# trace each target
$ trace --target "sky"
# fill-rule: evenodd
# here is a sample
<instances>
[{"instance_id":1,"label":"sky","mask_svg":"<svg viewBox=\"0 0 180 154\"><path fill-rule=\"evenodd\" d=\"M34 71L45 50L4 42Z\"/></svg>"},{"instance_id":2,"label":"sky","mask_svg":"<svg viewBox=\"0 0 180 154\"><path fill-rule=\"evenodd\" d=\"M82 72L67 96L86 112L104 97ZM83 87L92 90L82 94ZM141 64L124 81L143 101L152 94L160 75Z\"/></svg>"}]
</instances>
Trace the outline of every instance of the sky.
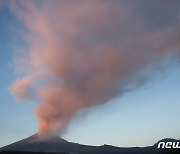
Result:
<instances>
[{"instance_id":1,"label":"sky","mask_svg":"<svg viewBox=\"0 0 180 154\"><path fill-rule=\"evenodd\" d=\"M163 6L161 1L148 1L146 5L144 1L139 0L137 4L130 0L128 1L111 1L106 4L102 1L89 3L87 2L78 1L76 6L71 0L68 4L62 1L62 4L57 1L52 2L48 1L43 2L41 6L33 1L29 1L27 4L22 1L13 1L16 3L7 3L4 1L0 1L0 86L0 120L1 124L0 131L0 147L9 144L37 133L40 128L47 132L41 125L44 114L40 112L48 106L52 104L56 106L60 104L53 103L49 97L57 101L57 97L53 95L51 91L56 92L56 88L54 91L54 83L69 92L67 96L62 89L65 99L61 100L69 102L63 106L66 113L53 110L58 117L48 130L57 128L59 116L64 116L62 127L56 132L69 141L92 145L98 145L109 144L119 146L144 146L151 145L163 138L180 138L180 126L179 122L180 114L179 110L180 108L180 87L179 80L180 76L179 57L179 15L177 9L178 1L164 2ZM78 105L72 96L73 102L69 101L70 94L74 95L74 89L82 95L92 93L91 97L94 96L95 102L86 97L82 100L77 98ZM29 94L29 83L24 85L25 77L32 77L32 88ZM53 76L49 78L49 70L45 67L45 73L41 66L47 63ZM77 54L82 54L81 50L84 50L84 45L87 49L87 53L83 54L83 59L75 56ZM97 70L103 74L97 82L94 75ZM50 57L53 52L53 60L46 58L39 50L40 49ZM54 117L53 112L46 111L48 117ZM120 57L127 58L125 62L120 63L119 53ZM81 92L80 82L85 87L84 92ZM141 56L146 50L150 51L147 56ZM81 65L87 65L86 69L91 71L87 73ZM38 100L35 95L28 95L37 91ZM37 108L39 101L44 101L41 106ZM119 4L115 13L111 10ZM66 59L66 53L74 56ZM108 88L116 92L110 95ZM59 50L62 55L64 59L58 56ZM58 61L57 56L62 62L54 63L54 61ZM110 74L108 81L104 76ZM95 85L87 90L86 86ZM100 7L100 16L96 15ZM176 54L172 59L170 53ZM85 83L86 80L90 81L90 85ZM76 48L81 51L72 52ZM93 79L92 81L87 78L87 75ZM46 80L42 83L38 81L43 79ZM83 20L93 16L93 18L88 20ZM112 61L106 57L112 56ZM93 57L98 57L98 63ZM93 90L99 95L97 97L93 92ZM92 58L95 65L91 64ZM74 64L79 69L73 68ZM123 11L123 5L127 8ZM25 90L19 92L19 88ZM96 85L101 86L103 88L96 87ZM89 55L90 51L94 56ZM73 61L80 61L78 64ZM25 13L23 7L27 9ZM43 57L38 57L40 53ZM50 93L48 98L46 93ZM80 3L83 7L79 8ZM54 22L53 26L49 23ZM87 59L91 62L86 63ZM59 81L64 80L63 84ZM63 21L56 20L60 18ZM56 69L62 67L62 70ZM143 29L139 30L142 25ZM123 74L124 71L129 73ZM54 10L50 10L53 6ZM58 7L62 7L59 11ZM114 15L118 14L118 18ZM86 26L84 30L84 22ZM154 11L157 15L154 16ZM121 69L119 65L123 66Z\"/></svg>"}]
</instances>

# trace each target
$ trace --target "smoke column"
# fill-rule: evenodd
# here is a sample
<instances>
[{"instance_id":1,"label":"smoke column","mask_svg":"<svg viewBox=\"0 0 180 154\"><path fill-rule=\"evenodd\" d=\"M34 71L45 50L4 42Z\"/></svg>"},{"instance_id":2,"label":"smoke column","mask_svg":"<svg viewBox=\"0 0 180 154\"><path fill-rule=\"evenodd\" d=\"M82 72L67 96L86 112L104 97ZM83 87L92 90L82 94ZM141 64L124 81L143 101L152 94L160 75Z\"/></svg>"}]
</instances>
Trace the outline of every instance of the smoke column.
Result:
<instances>
[{"instance_id":1,"label":"smoke column","mask_svg":"<svg viewBox=\"0 0 180 154\"><path fill-rule=\"evenodd\" d=\"M27 30L20 33L21 38L26 42L27 46L15 59L16 67L20 73L18 77L11 86L11 91L18 101L36 100L38 102L35 112L39 122L39 128L38 132L39 136L53 135L62 133L69 123L81 109L105 103L117 96L121 95L131 90L135 89L149 81L154 73L161 71L161 64L167 60L174 60L179 59L180 49L180 31L179 26L180 14L179 5L180 1L174 1L154 0L150 1L116 0L109 1L103 0L93 0L89 1L79 0L66 1L52 0L32 1L19 0L17 1L10 1L10 9L24 26Z\"/></svg>"}]
</instances>

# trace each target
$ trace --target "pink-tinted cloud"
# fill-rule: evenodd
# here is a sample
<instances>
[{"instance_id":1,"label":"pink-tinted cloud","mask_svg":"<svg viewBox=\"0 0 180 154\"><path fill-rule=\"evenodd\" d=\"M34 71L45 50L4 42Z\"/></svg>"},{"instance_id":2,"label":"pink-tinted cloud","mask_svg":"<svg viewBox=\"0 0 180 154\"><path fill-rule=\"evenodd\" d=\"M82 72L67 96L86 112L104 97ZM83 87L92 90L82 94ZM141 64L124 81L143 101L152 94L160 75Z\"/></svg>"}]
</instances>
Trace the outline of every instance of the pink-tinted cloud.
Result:
<instances>
[{"instance_id":1,"label":"pink-tinted cloud","mask_svg":"<svg viewBox=\"0 0 180 154\"><path fill-rule=\"evenodd\" d=\"M21 102L26 101L32 98L31 90L32 92L31 86L33 79L32 80L31 76L27 76L21 79L18 79L12 84L11 88L11 92L18 97L16 97L17 99L17 100Z\"/></svg>"},{"instance_id":2,"label":"pink-tinted cloud","mask_svg":"<svg viewBox=\"0 0 180 154\"><path fill-rule=\"evenodd\" d=\"M152 6L141 1L136 2L132 1L109 1L99 0L85 1L81 0L73 1L33 1L20 0L11 2L11 10L16 14L20 21L24 23L28 31L25 35L29 48L25 52L28 56L27 68L31 67L31 71L26 71L23 79L17 79L11 87L12 93L16 96L18 100L24 100L36 98L39 103L36 109L35 113L39 121L39 136L52 135L58 133L62 133L80 109L96 105L105 103L113 98L126 92L139 85L142 85L149 80L149 74L153 74L156 66L160 65L162 61L174 56L178 57L180 48L179 44L180 38L178 25L173 22L171 26L168 22L161 24L160 20L165 21L163 14L166 14L166 10L170 10L169 14L173 17L166 20L180 19L176 13L178 8L172 3L162 8ZM155 0L153 4L160 5ZM155 10L158 15L153 16Z\"/></svg>"}]
</instances>

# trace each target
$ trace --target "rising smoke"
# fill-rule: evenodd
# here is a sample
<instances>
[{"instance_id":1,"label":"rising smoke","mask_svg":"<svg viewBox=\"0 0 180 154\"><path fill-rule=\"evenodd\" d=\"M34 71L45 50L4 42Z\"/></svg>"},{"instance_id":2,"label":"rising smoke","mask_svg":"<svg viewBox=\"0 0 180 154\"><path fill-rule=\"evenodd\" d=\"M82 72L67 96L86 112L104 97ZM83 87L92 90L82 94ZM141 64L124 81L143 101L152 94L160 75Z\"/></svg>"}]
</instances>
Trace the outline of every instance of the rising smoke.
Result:
<instances>
[{"instance_id":1,"label":"rising smoke","mask_svg":"<svg viewBox=\"0 0 180 154\"><path fill-rule=\"evenodd\" d=\"M21 74L11 86L11 91L19 101L35 100L39 102L35 110L35 113L39 121L39 128L38 132L40 136L51 135L59 133L63 133L64 130L80 109L105 103L117 96L146 83L154 72L161 71L158 66L164 61L168 59L176 59L180 53L180 34L179 28L180 12L179 7L180 1L152 0L137 1L129 0L114 0L110 1L104 0L68 0L53 0L31 1L20 0L10 2L10 9L24 25L27 31L20 34L28 46L23 52L16 61L17 68L20 68Z\"/></svg>"}]
</instances>

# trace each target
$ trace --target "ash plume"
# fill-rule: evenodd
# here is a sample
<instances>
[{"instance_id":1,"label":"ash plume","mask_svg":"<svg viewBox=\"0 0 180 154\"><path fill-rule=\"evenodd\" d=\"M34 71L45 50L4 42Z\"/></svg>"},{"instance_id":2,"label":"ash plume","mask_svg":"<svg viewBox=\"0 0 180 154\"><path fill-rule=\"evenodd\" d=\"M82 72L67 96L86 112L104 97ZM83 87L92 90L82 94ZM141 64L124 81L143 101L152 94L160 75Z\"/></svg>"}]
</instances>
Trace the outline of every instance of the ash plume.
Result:
<instances>
[{"instance_id":1,"label":"ash plume","mask_svg":"<svg viewBox=\"0 0 180 154\"><path fill-rule=\"evenodd\" d=\"M150 1L116 0L109 1L103 0L93 0L89 1L79 0L62 1L54 0L31 1L19 0L10 2L10 9L25 26L26 32L21 33L28 47L23 52L16 61L16 65L20 70L21 74L11 86L11 91L19 101L35 100L39 103L35 110L39 123L38 135L43 136L62 133L69 123L81 109L105 103L117 96L143 85L151 79L151 75L157 72L161 72L161 67L159 67L164 61L169 60L179 59L180 49L180 31L179 26L180 14L179 5L180 1L174 1L154 0Z\"/></svg>"}]
</instances>

